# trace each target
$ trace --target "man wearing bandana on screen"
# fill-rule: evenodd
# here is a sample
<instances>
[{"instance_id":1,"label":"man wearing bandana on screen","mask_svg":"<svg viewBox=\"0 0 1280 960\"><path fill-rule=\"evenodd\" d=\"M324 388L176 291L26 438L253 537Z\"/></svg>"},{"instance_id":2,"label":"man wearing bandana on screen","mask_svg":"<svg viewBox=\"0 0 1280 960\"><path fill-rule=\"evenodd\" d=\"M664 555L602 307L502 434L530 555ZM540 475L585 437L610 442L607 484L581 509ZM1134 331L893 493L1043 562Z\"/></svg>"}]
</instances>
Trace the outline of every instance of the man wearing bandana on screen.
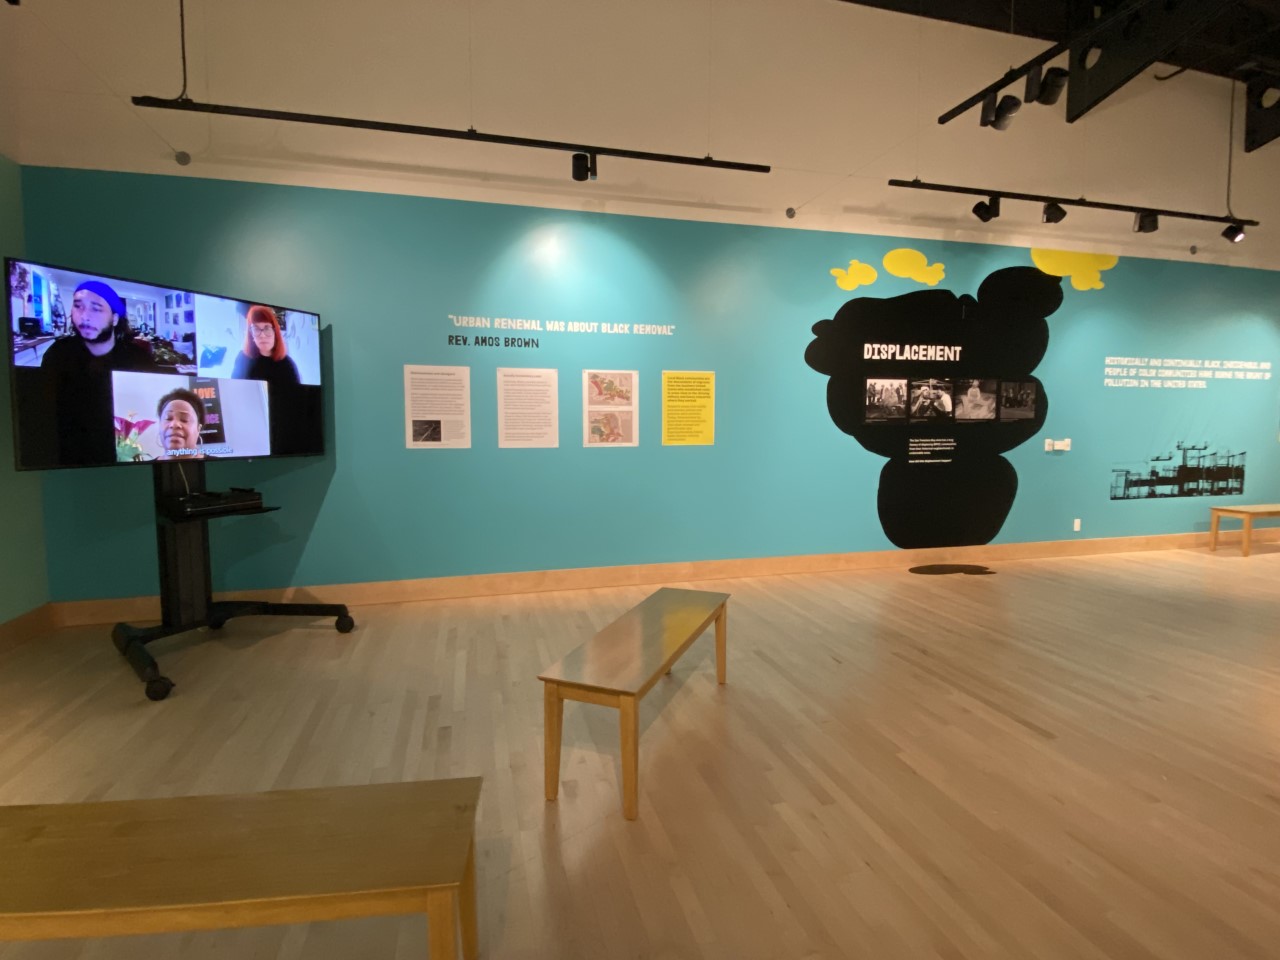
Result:
<instances>
[{"instance_id":1,"label":"man wearing bandana on screen","mask_svg":"<svg viewBox=\"0 0 1280 960\"><path fill-rule=\"evenodd\" d=\"M129 326L125 305L114 289L102 281L88 280L79 285L74 294L71 311L72 334L54 341L44 353L42 368L57 373L75 374L116 370L145 370L154 366L149 348L136 340Z\"/></svg>"},{"instance_id":2,"label":"man wearing bandana on screen","mask_svg":"<svg viewBox=\"0 0 1280 960\"><path fill-rule=\"evenodd\" d=\"M52 375L60 463L82 465L112 463L116 461L112 401L112 370L143 371L156 369L149 345L137 340L130 328L123 300L110 285L98 280L86 280L75 289L70 314L71 332L50 345L42 358L41 369Z\"/></svg>"}]
</instances>

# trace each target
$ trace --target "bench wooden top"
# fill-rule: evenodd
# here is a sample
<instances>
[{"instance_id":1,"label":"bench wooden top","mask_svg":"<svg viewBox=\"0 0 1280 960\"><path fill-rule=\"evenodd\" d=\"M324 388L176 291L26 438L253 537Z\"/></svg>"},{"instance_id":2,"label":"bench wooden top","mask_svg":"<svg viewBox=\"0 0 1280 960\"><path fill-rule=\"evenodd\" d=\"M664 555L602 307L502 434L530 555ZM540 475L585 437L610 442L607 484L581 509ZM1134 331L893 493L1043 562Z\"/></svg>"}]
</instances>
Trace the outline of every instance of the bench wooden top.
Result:
<instances>
[{"instance_id":1,"label":"bench wooden top","mask_svg":"<svg viewBox=\"0 0 1280 960\"><path fill-rule=\"evenodd\" d=\"M642 696L714 619L729 598L726 593L670 588L661 588L539 675L539 679L609 693Z\"/></svg>"},{"instance_id":2,"label":"bench wooden top","mask_svg":"<svg viewBox=\"0 0 1280 960\"><path fill-rule=\"evenodd\" d=\"M1280 516L1280 504L1260 505L1218 506L1211 507L1211 512L1240 515L1265 516Z\"/></svg>"},{"instance_id":3,"label":"bench wooden top","mask_svg":"<svg viewBox=\"0 0 1280 960\"><path fill-rule=\"evenodd\" d=\"M234 795L30 806L0 806L0 941L189 930L414 912L424 909L427 889L456 885L462 880L472 841L481 778L470 778Z\"/></svg>"}]
</instances>

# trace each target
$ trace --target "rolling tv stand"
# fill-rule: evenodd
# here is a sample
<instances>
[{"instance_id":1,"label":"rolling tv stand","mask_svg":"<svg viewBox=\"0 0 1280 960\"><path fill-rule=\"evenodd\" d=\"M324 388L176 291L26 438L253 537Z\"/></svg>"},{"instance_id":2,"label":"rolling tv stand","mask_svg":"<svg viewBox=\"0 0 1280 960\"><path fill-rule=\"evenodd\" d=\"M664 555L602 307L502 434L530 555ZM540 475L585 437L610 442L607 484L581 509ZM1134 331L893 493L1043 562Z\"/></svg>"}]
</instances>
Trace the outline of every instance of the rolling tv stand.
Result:
<instances>
[{"instance_id":1,"label":"rolling tv stand","mask_svg":"<svg viewBox=\"0 0 1280 960\"><path fill-rule=\"evenodd\" d=\"M161 673L147 645L157 640L204 626L217 630L234 617L254 615L279 616L335 617L338 632L349 633L356 625L344 604L275 603L249 600L212 600L212 593L207 522L217 517L271 512L278 508L266 508L246 497L229 495L221 509L187 512L174 506L194 495L207 502L209 495L205 488L205 463L199 460L157 463L154 468L156 523L162 621L157 627L140 627L118 622L111 631L112 641L145 686L146 697L154 701L166 699L175 684Z\"/></svg>"}]
</instances>

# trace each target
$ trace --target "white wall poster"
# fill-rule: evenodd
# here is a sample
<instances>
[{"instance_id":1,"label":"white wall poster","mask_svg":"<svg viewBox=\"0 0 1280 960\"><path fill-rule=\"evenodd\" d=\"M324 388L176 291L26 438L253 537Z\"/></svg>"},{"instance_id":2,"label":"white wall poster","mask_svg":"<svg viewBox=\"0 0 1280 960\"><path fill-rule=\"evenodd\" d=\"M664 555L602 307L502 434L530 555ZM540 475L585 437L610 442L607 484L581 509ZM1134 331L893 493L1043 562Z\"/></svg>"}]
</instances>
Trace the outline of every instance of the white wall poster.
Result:
<instances>
[{"instance_id":1,"label":"white wall poster","mask_svg":"<svg viewBox=\"0 0 1280 960\"><path fill-rule=\"evenodd\" d=\"M558 448L558 369L497 368L498 429L499 448Z\"/></svg>"},{"instance_id":2,"label":"white wall poster","mask_svg":"<svg viewBox=\"0 0 1280 960\"><path fill-rule=\"evenodd\" d=\"M404 365L406 446L410 449L455 448L471 448L471 434L470 367L461 366Z\"/></svg>"}]
</instances>

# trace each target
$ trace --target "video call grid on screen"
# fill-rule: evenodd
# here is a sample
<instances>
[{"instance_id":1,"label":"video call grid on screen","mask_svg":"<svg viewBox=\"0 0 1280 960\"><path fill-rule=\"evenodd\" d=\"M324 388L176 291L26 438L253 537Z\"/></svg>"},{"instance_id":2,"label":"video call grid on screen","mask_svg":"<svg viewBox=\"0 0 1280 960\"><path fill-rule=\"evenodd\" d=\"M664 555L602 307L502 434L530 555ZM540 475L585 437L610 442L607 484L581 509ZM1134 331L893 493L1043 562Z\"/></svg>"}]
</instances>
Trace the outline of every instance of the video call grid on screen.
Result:
<instances>
[{"instance_id":1,"label":"video call grid on screen","mask_svg":"<svg viewBox=\"0 0 1280 960\"><path fill-rule=\"evenodd\" d=\"M17 464L20 470L162 460L175 457L238 458L323 454L319 315L309 312L11 258L5 260ZM173 420L195 420L196 444L166 443L165 433L180 432ZM90 344L112 343L104 359L90 360ZM191 391L176 404L162 402L173 389ZM111 330L112 314L126 325L124 333ZM198 398L201 410L193 412L191 400Z\"/></svg>"}]
</instances>

